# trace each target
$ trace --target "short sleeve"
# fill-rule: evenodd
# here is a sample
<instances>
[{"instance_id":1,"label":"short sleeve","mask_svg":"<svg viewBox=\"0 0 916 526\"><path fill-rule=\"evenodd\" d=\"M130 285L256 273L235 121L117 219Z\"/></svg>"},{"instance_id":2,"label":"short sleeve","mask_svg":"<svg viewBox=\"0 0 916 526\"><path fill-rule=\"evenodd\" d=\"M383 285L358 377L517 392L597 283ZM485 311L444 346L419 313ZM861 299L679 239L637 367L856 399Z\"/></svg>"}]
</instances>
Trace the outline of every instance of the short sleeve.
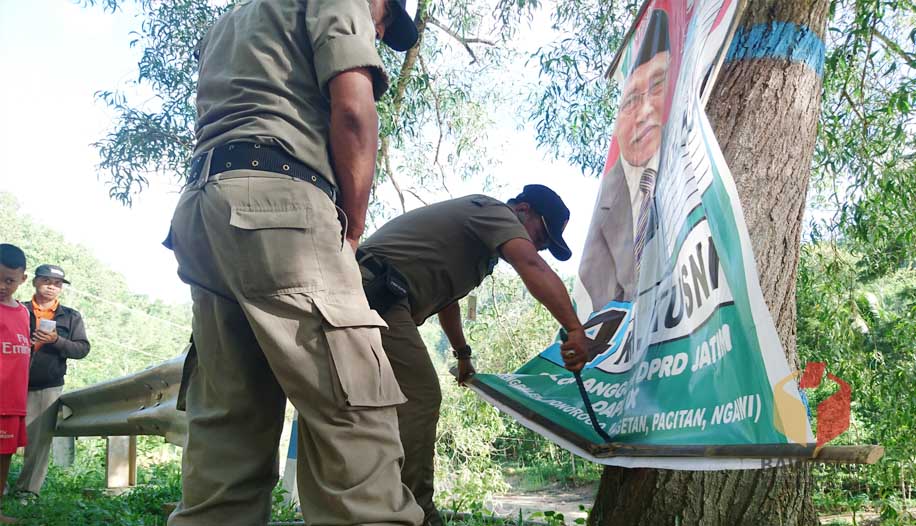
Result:
<instances>
[{"instance_id":1,"label":"short sleeve","mask_svg":"<svg viewBox=\"0 0 916 526\"><path fill-rule=\"evenodd\" d=\"M522 238L530 241L530 237L524 227L519 221L512 209L504 203L486 196L479 196L470 200L470 208L465 224L466 230L484 244L492 254L497 252L500 246L513 239Z\"/></svg>"},{"instance_id":2,"label":"short sleeve","mask_svg":"<svg viewBox=\"0 0 916 526\"><path fill-rule=\"evenodd\" d=\"M346 71L361 68L367 68L372 72L374 97L377 101L388 88L388 79L375 46L375 30L366 0L306 0L306 26L313 53L313 60L321 93L329 99L328 82L335 76Z\"/></svg>"}]
</instances>

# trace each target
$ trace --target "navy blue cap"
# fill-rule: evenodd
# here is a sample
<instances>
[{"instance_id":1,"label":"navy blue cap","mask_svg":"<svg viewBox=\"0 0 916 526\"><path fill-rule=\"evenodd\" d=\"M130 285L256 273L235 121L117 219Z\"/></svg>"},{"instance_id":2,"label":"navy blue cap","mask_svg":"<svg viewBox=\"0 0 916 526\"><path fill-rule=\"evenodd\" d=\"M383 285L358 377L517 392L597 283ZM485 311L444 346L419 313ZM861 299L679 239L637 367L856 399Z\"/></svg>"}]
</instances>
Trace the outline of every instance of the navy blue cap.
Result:
<instances>
[{"instance_id":1,"label":"navy blue cap","mask_svg":"<svg viewBox=\"0 0 916 526\"><path fill-rule=\"evenodd\" d=\"M572 253L562 236L570 216L570 211L559 196L553 190L543 185L534 184L524 186L523 191L514 200L528 203L535 212L542 216L550 242L549 249L552 255L560 261L566 261L571 257Z\"/></svg>"},{"instance_id":2,"label":"navy blue cap","mask_svg":"<svg viewBox=\"0 0 916 526\"><path fill-rule=\"evenodd\" d=\"M388 8L390 12L391 21L386 29L382 41L393 50L402 52L407 50L414 46L418 39L418 32L412 18L406 11L406 0L388 0Z\"/></svg>"}]
</instances>

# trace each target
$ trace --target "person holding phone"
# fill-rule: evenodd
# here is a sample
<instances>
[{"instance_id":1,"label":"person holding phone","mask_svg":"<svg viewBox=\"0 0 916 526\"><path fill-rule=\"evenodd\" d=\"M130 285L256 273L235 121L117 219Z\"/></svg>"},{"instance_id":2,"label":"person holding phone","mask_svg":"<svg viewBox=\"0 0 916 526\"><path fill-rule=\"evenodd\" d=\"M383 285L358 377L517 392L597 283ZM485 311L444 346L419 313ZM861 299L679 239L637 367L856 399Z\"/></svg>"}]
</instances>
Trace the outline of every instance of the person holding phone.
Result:
<instances>
[{"instance_id":1,"label":"person holding phone","mask_svg":"<svg viewBox=\"0 0 916 526\"><path fill-rule=\"evenodd\" d=\"M81 314L77 310L60 304L59 297L65 284L69 285L62 268L56 265L42 264L35 271L33 282L35 292L31 301L25 305L30 314L30 326L33 352L29 374L26 423L29 442L26 447L22 470L12 492L21 497L38 496L48 471L50 450L58 412L58 401L63 388L68 359L82 359L90 352L90 346Z\"/></svg>"}]
</instances>

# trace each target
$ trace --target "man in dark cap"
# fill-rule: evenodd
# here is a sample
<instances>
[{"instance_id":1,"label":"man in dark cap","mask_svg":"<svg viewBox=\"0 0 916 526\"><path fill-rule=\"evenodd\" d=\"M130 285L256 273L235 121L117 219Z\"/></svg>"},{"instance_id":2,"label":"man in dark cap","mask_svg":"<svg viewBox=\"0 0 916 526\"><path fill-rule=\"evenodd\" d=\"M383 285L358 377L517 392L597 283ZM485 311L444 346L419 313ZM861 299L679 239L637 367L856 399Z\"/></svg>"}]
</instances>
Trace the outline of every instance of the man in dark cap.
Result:
<instances>
[{"instance_id":1,"label":"man in dark cap","mask_svg":"<svg viewBox=\"0 0 916 526\"><path fill-rule=\"evenodd\" d=\"M25 305L30 314L30 324L33 345L29 376L26 423L28 440L21 472L13 490L14 495L39 495L47 474L51 447L57 420L58 402L64 385L68 359L81 359L89 355L90 345L81 315L77 310L60 304L59 297L65 284L69 285L63 269L57 265L43 264L36 268L33 281L35 292L31 301Z\"/></svg>"},{"instance_id":2,"label":"man in dark cap","mask_svg":"<svg viewBox=\"0 0 916 526\"><path fill-rule=\"evenodd\" d=\"M419 524L423 513L399 478L403 453L396 427L396 405L405 401L379 343L382 319L368 308L353 251L364 227L378 144L378 118L375 102L388 88L388 79L376 48L376 37L400 52L414 46L418 33L401 0L253 0L237 3L211 27L198 46L197 142L187 184L174 213L167 243L175 251L180 277L192 287L194 357L190 357L186 399L188 438L183 451L182 500L167 522L170 526L267 524L271 509L271 492L278 479L278 449L287 399L298 409L298 491L307 524Z\"/></svg>"},{"instance_id":3,"label":"man in dark cap","mask_svg":"<svg viewBox=\"0 0 916 526\"><path fill-rule=\"evenodd\" d=\"M433 502L434 450L441 395L437 374L417 328L430 316L436 314L458 361L458 382L462 383L474 374L470 349L463 334L459 301L480 284L493 270L500 256L514 267L533 296L545 306L569 334L568 343L563 345L563 358L569 370L580 370L586 360L586 340L564 284L537 252L547 248L560 261L568 260L572 254L562 236L569 218L569 210L555 192L543 185L526 185L521 194L505 203L484 195L472 195L435 204L411 211L387 223L360 245L357 255L363 274L363 282L370 305L380 313L389 327L382 331L382 343L407 402L397 408L398 423L405 454L402 477L426 513L425 523L437 526L442 522Z\"/></svg>"},{"instance_id":4,"label":"man in dark cap","mask_svg":"<svg viewBox=\"0 0 916 526\"><path fill-rule=\"evenodd\" d=\"M654 230L653 202L663 129L666 118L665 110L668 81L669 45L667 14L661 10L654 10L649 13L641 42L623 86L614 135L619 149L619 157L603 178L598 199L589 229L579 269L579 276L591 301L591 310L597 311L611 301L634 301L642 253Z\"/></svg>"}]
</instances>

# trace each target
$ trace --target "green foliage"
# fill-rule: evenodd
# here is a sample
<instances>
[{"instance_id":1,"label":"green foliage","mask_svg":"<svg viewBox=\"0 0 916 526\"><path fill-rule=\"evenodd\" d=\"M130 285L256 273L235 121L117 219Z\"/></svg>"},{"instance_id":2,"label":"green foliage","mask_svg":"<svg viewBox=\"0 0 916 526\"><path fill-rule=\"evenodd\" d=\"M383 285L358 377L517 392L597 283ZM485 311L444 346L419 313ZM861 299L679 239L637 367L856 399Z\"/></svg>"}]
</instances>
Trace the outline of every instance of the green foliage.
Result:
<instances>
[{"instance_id":1,"label":"green foliage","mask_svg":"<svg viewBox=\"0 0 916 526\"><path fill-rule=\"evenodd\" d=\"M63 266L72 285L64 287L60 302L78 310L83 316L91 346L91 352L84 360L68 360L67 389L77 388L116 378L164 361L181 353L190 337L190 305L172 305L130 292L123 277L100 262L84 247L70 243L62 235L22 214L16 201L10 194L0 193L0 239L19 246L26 252L29 276L38 264L51 263ZM34 291L30 281L20 287L16 297L21 301L29 301Z\"/></svg>"},{"instance_id":2,"label":"green foliage","mask_svg":"<svg viewBox=\"0 0 916 526\"><path fill-rule=\"evenodd\" d=\"M497 152L486 145L487 131L493 125L492 115L506 99L489 75L509 54L501 38L509 34L505 24L518 23L526 9L503 6L504 23L490 24L492 5L480 0L422 2L417 18L424 29L420 51L416 56L397 54L382 46L378 47L392 85L378 105L381 141L376 187L390 181L404 209L408 197L424 202L456 181L479 176L484 187L490 183L486 169L497 163ZM143 50L136 81L131 85L152 91L153 97L141 103L128 98L121 89L102 89L96 96L117 114L116 122L106 136L95 143L101 157L100 169L109 179L111 196L129 206L134 196L150 183L149 174L160 174L182 180L194 146L194 129L197 62L194 58L195 47L210 25L233 4L215 6L209 0L182 0L174 2L111 0L88 0L83 3L113 11L126 5L137 6L144 21L131 44ZM373 198L372 217L387 217L396 211L382 201Z\"/></svg>"},{"instance_id":3,"label":"green foliage","mask_svg":"<svg viewBox=\"0 0 916 526\"><path fill-rule=\"evenodd\" d=\"M437 501L444 502L449 500L462 501L482 499L488 495L505 491L508 487L503 479L502 471L493 452L493 442L505 431L505 424L495 408L484 402L467 389L459 387L450 375L441 378L443 398L437 434L436 476L437 480Z\"/></svg>"},{"instance_id":4,"label":"green foliage","mask_svg":"<svg viewBox=\"0 0 916 526\"><path fill-rule=\"evenodd\" d=\"M617 89L613 86L609 89L605 74L628 26L634 18L638 4L634 2L611 2L596 0L587 1L559 2L552 16L552 28L562 37L538 50L531 58L539 64L540 82L530 95L531 108L529 117L537 123L537 141L557 158L561 158L593 175L599 175L603 167L616 113Z\"/></svg>"},{"instance_id":5,"label":"green foliage","mask_svg":"<svg viewBox=\"0 0 916 526\"><path fill-rule=\"evenodd\" d=\"M850 429L834 443L839 444L880 444L886 447L885 458L874 466L818 466L815 471L824 506L833 508L838 502L850 508L858 494L892 506L893 499L907 497L916 478L916 443L911 439L916 427L916 400L913 396L913 386L916 381L916 351L913 346L916 336L916 269L903 269L894 271L875 279L868 278L875 270L863 267L863 255L832 244L823 243L803 246L798 282L798 351L802 362L819 361L827 363L827 370L850 384L852 389L852 416ZM811 400L812 410L819 401L832 393L833 389L820 389Z\"/></svg>"},{"instance_id":6,"label":"green foliage","mask_svg":"<svg viewBox=\"0 0 916 526\"><path fill-rule=\"evenodd\" d=\"M825 211L833 212L833 217L824 225L817 225L814 236L840 238L859 253L865 278L877 278L916 260L916 246L912 226L916 220L916 188L913 183L916 172L916 142L913 131L916 127L916 28L916 4L909 0L888 2L835 0L831 5L832 19L825 39L827 44L822 109L812 176L812 204Z\"/></svg>"},{"instance_id":7,"label":"green foliage","mask_svg":"<svg viewBox=\"0 0 916 526\"><path fill-rule=\"evenodd\" d=\"M95 143L101 158L99 167L109 178L110 196L130 206L133 195L149 184L148 173L182 174L189 162L195 142L194 127L196 112L194 101L196 86L197 63L194 57L195 46L210 25L229 6L215 7L205 2L193 0L181 0L169 2L141 2L141 8L146 15L139 31L131 42L131 46L142 46L143 53L138 65L137 83L149 87L156 95L152 101L137 106L122 91L98 91L96 97L117 113L117 124L105 137ZM108 0L106 7L113 8L115 0Z\"/></svg>"},{"instance_id":8,"label":"green foliage","mask_svg":"<svg viewBox=\"0 0 916 526\"><path fill-rule=\"evenodd\" d=\"M453 362L448 354L440 367L443 398L437 440L437 476L439 483L441 501L469 502L483 499L486 495L507 490L500 464L504 460L502 442L509 435L537 436L518 425L468 390L458 387L452 376L444 374L445 365ZM478 289L478 306L476 320L465 322L465 333L474 350L474 365L478 372L502 372L514 370L546 345L555 329L555 322L537 302L520 300L528 294L517 277L499 270ZM428 342L433 334L424 330ZM443 340L433 340L433 349Z\"/></svg>"},{"instance_id":9,"label":"green foliage","mask_svg":"<svg viewBox=\"0 0 916 526\"><path fill-rule=\"evenodd\" d=\"M22 501L12 498L4 498L4 512L21 519L23 526L62 526L85 525L138 526L165 526L166 522L163 506L170 503L177 503L181 497L180 463L174 446L164 444L161 438L139 437L138 442L138 486L120 495L110 495L104 492L105 439L77 439L76 463L67 469L52 464L39 499ZM273 493L272 521L301 520L301 516L283 502L284 491L278 486ZM10 479L17 479L21 466L21 457L14 456Z\"/></svg>"}]
</instances>

